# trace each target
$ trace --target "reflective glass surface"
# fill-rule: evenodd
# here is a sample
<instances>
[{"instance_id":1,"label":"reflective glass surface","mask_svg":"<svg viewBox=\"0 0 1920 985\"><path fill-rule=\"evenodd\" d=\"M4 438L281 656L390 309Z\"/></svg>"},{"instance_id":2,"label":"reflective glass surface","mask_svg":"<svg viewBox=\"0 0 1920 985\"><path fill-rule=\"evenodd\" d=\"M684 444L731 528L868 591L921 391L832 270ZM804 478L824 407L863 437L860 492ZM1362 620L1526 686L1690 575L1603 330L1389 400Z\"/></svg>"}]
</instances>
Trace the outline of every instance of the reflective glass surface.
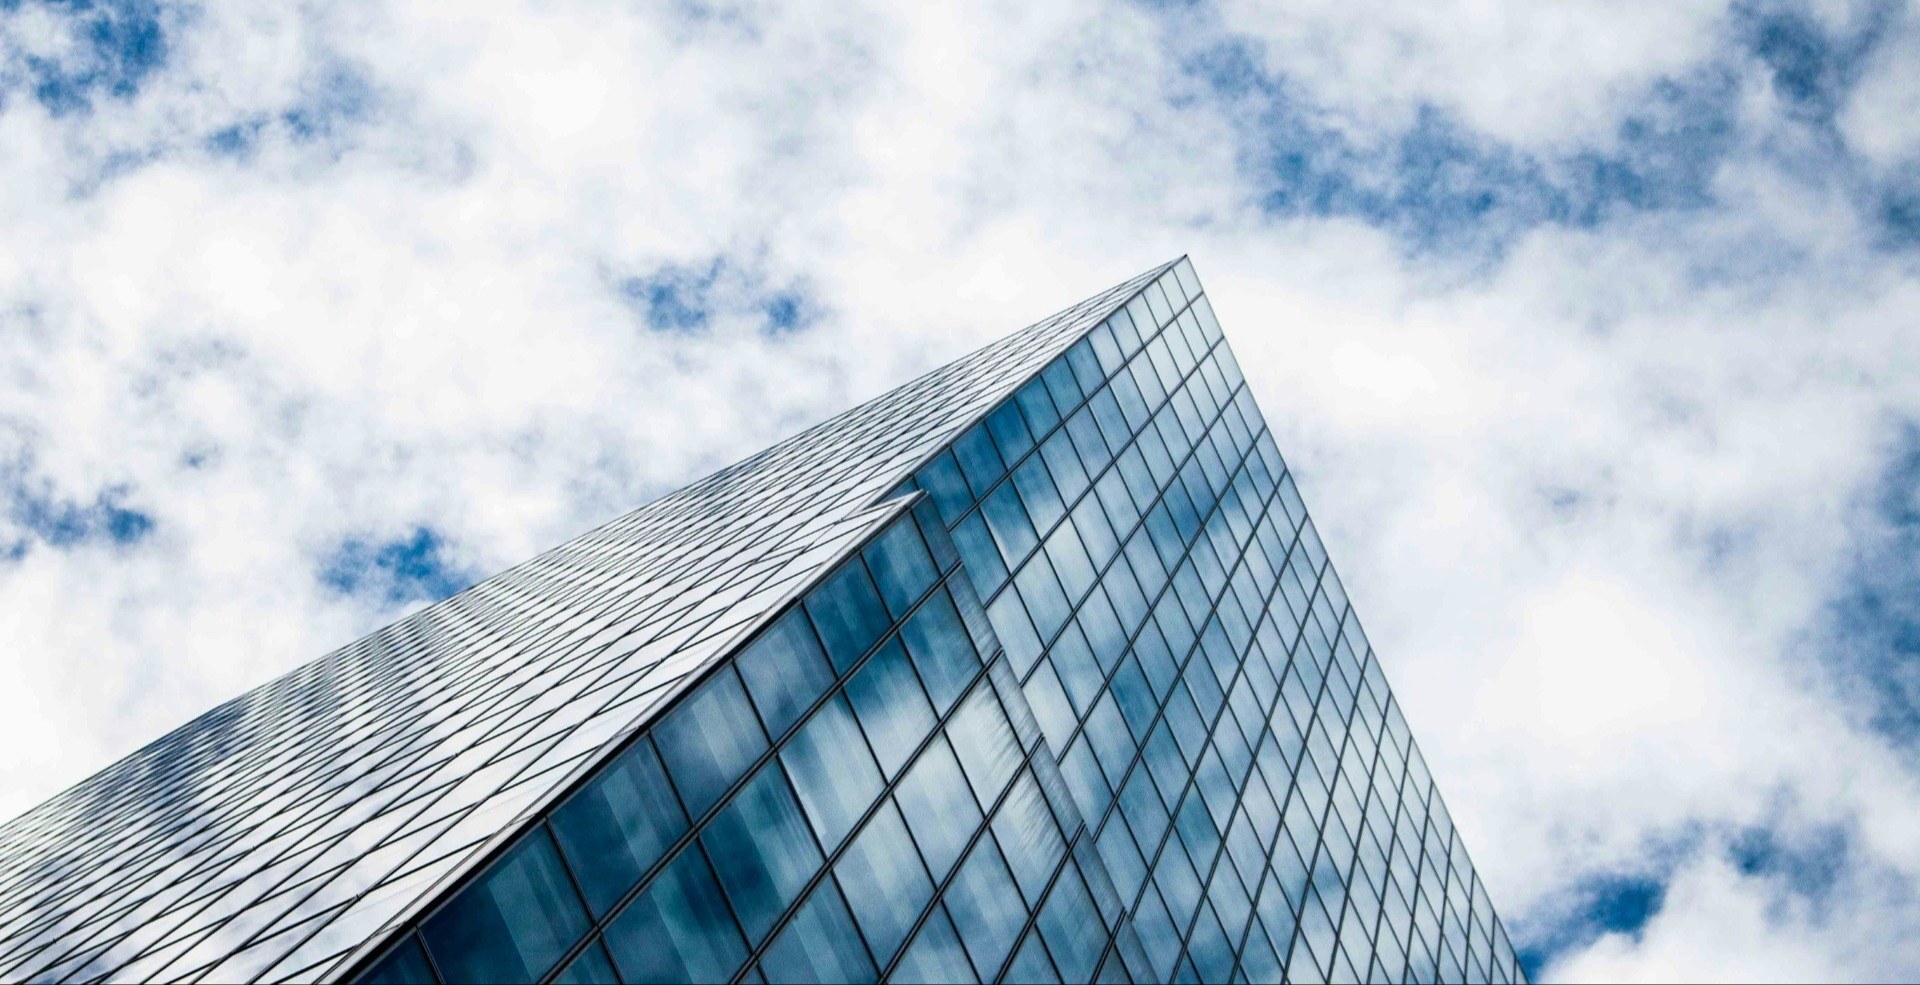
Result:
<instances>
[{"instance_id":1,"label":"reflective glass surface","mask_svg":"<svg viewBox=\"0 0 1920 985\"><path fill-rule=\"evenodd\" d=\"M0 830L0 978L433 981L1510 981L1522 978L1502 929L1188 262L1181 260L1124 283L218 708Z\"/></svg>"}]
</instances>

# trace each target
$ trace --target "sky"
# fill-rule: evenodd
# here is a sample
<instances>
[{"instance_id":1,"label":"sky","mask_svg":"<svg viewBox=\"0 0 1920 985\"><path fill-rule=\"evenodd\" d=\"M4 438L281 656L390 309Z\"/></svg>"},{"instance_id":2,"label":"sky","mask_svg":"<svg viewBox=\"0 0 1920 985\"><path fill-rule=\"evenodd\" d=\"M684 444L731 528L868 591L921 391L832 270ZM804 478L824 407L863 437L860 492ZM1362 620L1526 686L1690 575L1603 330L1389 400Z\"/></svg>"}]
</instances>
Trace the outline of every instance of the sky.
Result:
<instances>
[{"instance_id":1,"label":"sky","mask_svg":"<svg viewBox=\"0 0 1920 985\"><path fill-rule=\"evenodd\" d=\"M1920 976L1920 160L1920 12L1898 3L1502 3L1485 0L1134 2L379 0L350 4L0 1L0 670L0 817L16 814L218 702L940 363L1164 260L1190 254L1524 962L1539 980L1909 980Z\"/></svg>"}]
</instances>

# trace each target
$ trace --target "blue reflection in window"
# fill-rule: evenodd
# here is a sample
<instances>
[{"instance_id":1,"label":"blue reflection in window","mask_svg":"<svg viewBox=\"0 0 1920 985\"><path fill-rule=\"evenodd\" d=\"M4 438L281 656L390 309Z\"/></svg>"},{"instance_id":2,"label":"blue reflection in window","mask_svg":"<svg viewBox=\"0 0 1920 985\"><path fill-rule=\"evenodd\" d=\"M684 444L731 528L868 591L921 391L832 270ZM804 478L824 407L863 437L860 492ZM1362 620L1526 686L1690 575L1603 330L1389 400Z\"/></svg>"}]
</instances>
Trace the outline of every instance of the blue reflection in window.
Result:
<instances>
[{"instance_id":1,"label":"blue reflection in window","mask_svg":"<svg viewBox=\"0 0 1920 985\"><path fill-rule=\"evenodd\" d=\"M534 830L423 925L422 934L440 970L455 982L533 982L542 976L589 928L587 915L564 870L559 855L544 826Z\"/></svg>"},{"instance_id":2,"label":"blue reflection in window","mask_svg":"<svg viewBox=\"0 0 1920 985\"><path fill-rule=\"evenodd\" d=\"M1017 564L1031 551L1038 541L1028 513L1012 484L1008 483L998 487L982 501L981 512L1005 562L1009 565Z\"/></svg>"},{"instance_id":3,"label":"blue reflection in window","mask_svg":"<svg viewBox=\"0 0 1920 985\"><path fill-rule=\"evenodd\" d=\"M402 943L355 981L361 985L432 985L437 982L423 949L417 937L409 935Z\"/></svg>"},{"instance_id":4,"label":"blue reflection in window","mask_svg":"<svg viewBox=\"0 0 1920 985\"><path fill-rule=\"evenodd\" d=\"M836 864L835 871L876 959L884 965L896 952L922 910L931 899L934 888L896 808L891 802L884 804L854 840Z\"/></svg>"},{"instance_id":5,"label":"blue reflection in window","mask_svg":"<svg viewBox=\"0 0 1920 985\"><path fill-rule=\"evenodd\" d=\"M1019 893L998 848L990 836L981 839L956 875L944 898L950 916L975 966L992 975L1007 958L1025 923L1026 911L1019 903Z\"/></svg>"},{"instance_id":6,"label":"blue reflection in window","mask_svg":"<svg viewBox=\"0 0 1920 985\"><path fill-rule=\"evenodd\" d=\"M701 837L750 942L762 938L823 861L800 807L778 763L770 761L707 826Z\"/></svg>"},{"instance_id":7,"label":"blue reflection in window","mask_svg":"<svg viewBox=\"0 0 1920 985\"><path fill-rule=\"evenodd\" d=\"M769 947L759 967L771 983L851 983L875 981L876 971L840 893L830 879L821 884Z\"/></svg>"},{"instance_id":8,"label":"blue reflection in window","mask_svg":"<svg viewBox=\"0 0 1920 985\"><path fill-rule=\"evenodd\" d=\"M899 983L976 983L980 980L972 968L949 919L941 907L936 906L895 969L889 980Z\"/></svg>"},{"instance_id":9,"label":"blue reflection in window","mask_svg":"<svg viewBox=\"0 0 1920 985\"><path fill-rule=\"evenodd\" d=\"M985 424L1000 452L1000 457L1009 464L1016 462L1033 446L1034 438L1016 404L1008 400L987 417Z\"/></svg>"},{"instance_id":10,"label":"blue reflection in window","mask_svg":"<svg viewBox=\"0 0 1920 985\"><path fill-rule=\"evenodd\" d=\"M1099 917L1079 876L1077 866L1070 866L1057 882L1036 922L1064 981L1090 981L1104 943L1104 935Z\"/></svg>"},{"instance_id":11,"label":"blue reflection in window","mask_svg":"<svg viewBox=\"0 0 1920 985\"><path fill-rule=\"evenodd\" d=\"M694 844L675 858L633 903L623 910L606 928L605 941L623 979L634 982L710 982L727 980L748 954L700 846Z\"/></svg>"},{"instance_id":12,"label":"blue reflection in window","mask_svg":"<svg viewBox=\"0 0 1920 985\"><path fill-rule=\"evenodd\" d=\"M846 684L846 693L861 724L865 728L884 773L889 777L894 777L934 727L935 717L901 643L895 638L884 644Z\"/></svg>"},{"instance_id":13,"label":"blue reflection in window","mask_svg":"<svg viewBox=\"0 0 1920 985\"><path fill-rule=\"evenodd\" d=\"M554 985L599 985L618 981L611 962L603 945L596 941L586 949L564 968L552 981Z\"/></svg>"},{"instance_id":14,"label":"blue reflection in window","mask_svg":"<svg viewBox=\"0 0 1920 985\"><path fill-rule=\"evenodd\" d=\"M949 594L943 590L933 595L902 628L900 634L933 702L936 713L943 714L978 672L979 659L965 630Z\"/></svg>"},{"instance_id":15,"label":"blue reflection in window","mask_svg":"<svg viewBox=\"0 0 1920 985\"><path fill-rule=\"evenodd\" d=\"M700 817L744 772L754 759L768 746L736 673L728 666L703 685L698 692L660 722L653 732L662 758L690 816Z\"/></svg>"},{"instance_id":16,"label":"blue reflection in window","mask_svg":"<svg viewBox=\"0 0 1920 985\"><path fill-rule=\"evenodd\" d=\"M946 741L942 738L935 740L908 771L897 788L896 797L914 838L936 878L944 878L964 849L967 841L980 826L983 817L971 794L966 780Z\"/></svg>"},{"instance_id":17,"label":"blue reflection in window","mask_svg":"<svg viewBox=\"0 0 1920 985\"><path fill-rule=\"evenodd\" d=\"M796 606L771 626L749 647L736 658L736 663L769 734L779 737L833 682L835 676L806 616Z\"/></svg>"},{"instance_id":18,"label":"blue reflection in window","mask_svg":"<svg viewBox=\"0 0 1920 985\"><path fill-rule=\"evenodd\" d=\"M630 888L686 828L687 823L650 741L642 738L551 815L558 843L570 862L593 913L603 914Z\"/></svg>"},{"instance_id":19,"label":"blue reflection in window","mask_svg":"<svg viewBox=\"0 0 1920 985\"><path fill-rule=\"evenodd\" d=\"M984 494L1005 473L1005 465L985 427L976 426L954 441L953 450L964 477L976 498Z\"/></svg>"},{"instance_id":20,"label":"blue reflection in window","mask_svg":"<svg viewBox=\"0 0 1920 985\"><path fill-rule=\"evenodd\" d=\"M806 598L805 607L813 620L830 659L837 670L844 673L887 628L890 621L864 565L856 558L846 562Z\"/></svg>"},{"instance_id":21,"label":"blue reflection in window","mask_svg":"<svg viewBox=\"0 0 1920 985\"><path fill-rule=\"evenodd\" d=\"M822 845L836 847L882 790L882 778L844 697L837 697L822 707L781 752L800 800Z\"/></svg>"},{"instance_id":22,"label":"blue reflection in window","mask_svg":"<svg viewBox=\"0 0 1920 985\"><path fill-rule=\"evenodd\" d=\"M864 555L887 608L896 618L901 617L938 578L934 563L915 525L908 518L894 523L865 550Z\"/></svg>"}]
</instances>

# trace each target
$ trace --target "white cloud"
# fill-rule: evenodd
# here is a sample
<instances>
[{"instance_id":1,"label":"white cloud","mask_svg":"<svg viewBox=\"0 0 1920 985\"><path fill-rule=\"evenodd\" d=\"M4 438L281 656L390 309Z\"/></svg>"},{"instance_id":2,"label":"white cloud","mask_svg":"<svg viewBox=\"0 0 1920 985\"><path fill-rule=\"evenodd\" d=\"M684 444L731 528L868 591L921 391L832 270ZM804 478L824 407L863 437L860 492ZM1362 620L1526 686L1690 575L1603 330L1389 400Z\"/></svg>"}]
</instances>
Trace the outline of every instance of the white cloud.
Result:
<instances>
[{"instance_id":1,"label":"white cloud","mask_svg":"<svg viewBox=\"0 0 1920 985\"><path fill-rule=\"evenodd\" d=\"M93 113L53 117L16 85L0 102L0 462L18 458L52 498L84 505L116 486L156 525L137 545L36 546L0 568L0 633L17 686L0 693L0 815L21 809L211 704L375 626L400 606L332 594L316 575L342 541L402 539L429 523L464 570L495 569L1165 257L1190 250L1503 914L1544 937L1595 873L1673 874L1662 910L1641 934L1582 941L1551 970L1568 977L1895 975L1918 959L1905 951L1849 952L1869 932L1913 937L1920 856L1908 823L1920 801L1911 751L1864 727L1819 663L1822 605L1847 574L1861 495L1876 481L1897 421L1920 415L1909 329L1920 288L1910 259L1870 249L1872 215L1781 167L1760 146L1791 128L1758 65L1740 61L1744 137L1714 171L1714 207L1520 234L1495 261L1420 254L1354 217L1275 219L1256 210L1246 122L1187 83L1153 12L1064 1L1000 6L429 4L303 9L210 5L169 33L167 61L130 100L97 94ZM1538 10L1477 4L1381 10L1361 23L1328 5L1224 13L1359 144L1388 138L1424 103L1520 146L1601 146L1647 84L1718 50L1718 6L1668 4L1623 19L1601 4ZM1724 839L1756 826L1849 833L1834 895L1730 866ZM719 256L703 333L653 333L620 283L671 263L702 270ZM0 81L65 34L40 8L20 7L0 27ZM817 317L803 333L768 338L758 304L787 288L803 289ZM1898 129L1897 105L1897 84L1869 80L1852 105L1875 126ZM1891 161L1908 140L1848 123L1851 142ZM242 150L217 154L207 139L237 125ZM1868 78L1909 71L1888 53Z\"/></svg>"},{"instance_id":2,"label":"white cloud","mask_svg":"<svg viewBox=\"0 0 1920 985\"><path fill-rule=\"evenodd\" d=\"M1280 5L1234 0L1222 8L1227 27L1257 41L1267 68L1302 85L1335 125L1371 134L1384 122L1406 124L1426 105L1456 114L1477 130L1527 146L1605 139L1650 83L1690 66L1710 42L1729 5L1719 0L1691 0L1639 6L1627 17L1616 4L1584 1L1537 6L1478 0L1374 4L1359 18L1350 6L1329 0Z\"/></svg>"}]
</instances>

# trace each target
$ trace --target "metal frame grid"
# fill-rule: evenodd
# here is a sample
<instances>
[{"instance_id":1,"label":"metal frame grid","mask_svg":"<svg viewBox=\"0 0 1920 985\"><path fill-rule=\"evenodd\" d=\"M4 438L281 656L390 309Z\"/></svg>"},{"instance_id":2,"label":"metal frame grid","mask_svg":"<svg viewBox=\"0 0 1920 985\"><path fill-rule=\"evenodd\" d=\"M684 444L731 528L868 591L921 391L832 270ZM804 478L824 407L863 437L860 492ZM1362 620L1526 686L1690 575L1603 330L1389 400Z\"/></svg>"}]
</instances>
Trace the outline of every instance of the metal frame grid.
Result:
<instances>
[{"instance_id":1,"label":"metal frame grid","mask_svg":"<svg viewBox=\"0 0 1920 985\"><path fill-rule=\"evenodd\" d=\"M1125 978L1147 965L1099 859L1077 834L1084 827L935 511L925 502L834 571L561 801L488 868L422 913L356 980L362 982L704 980L1038 980ZM671 755L676 735L706 733L693 702L709 692L738 695L723 730L748 736L752 754L737 756L722 773L725 793L705 795L708 762ZM616 808L601 829L622 834L609 840L567 835L605 801L596 791L630 782L631 763L643 763L654 803ZM520 852L549 843L552 894L528 894ZM784 819L761 810L752 823L726 824L758 787L790 803ZM870 614L851 642L832 628L847 607ZM706 905L690 905L679 872L690 868L708 889ZM676 897L682 926L658 920L647 897ZM894 883L875 886L863 874L875 855ZM625 854L633 832L648 833L643 860ZM755 856L771 856L787 878L762 873ZM616 892L595 891L611 864ZM916 567L925 575L903 579L885 573ZM895 687L863 687L883 674ZM807 741L823 725L834 738Z\"/></svg>"},{"instance_id":2,"label":"metal frame grid","mask_svg":"<svg viewBox=\"0 0 1920 985\"><path fill-rule=\"evenodd\" d=\"M1512 950L1477 878L1190 266L1183 260L917 474L939 504L1069 784L1161 979L1224 980L1523 980Z\"/></svg>"}]
</instances>

